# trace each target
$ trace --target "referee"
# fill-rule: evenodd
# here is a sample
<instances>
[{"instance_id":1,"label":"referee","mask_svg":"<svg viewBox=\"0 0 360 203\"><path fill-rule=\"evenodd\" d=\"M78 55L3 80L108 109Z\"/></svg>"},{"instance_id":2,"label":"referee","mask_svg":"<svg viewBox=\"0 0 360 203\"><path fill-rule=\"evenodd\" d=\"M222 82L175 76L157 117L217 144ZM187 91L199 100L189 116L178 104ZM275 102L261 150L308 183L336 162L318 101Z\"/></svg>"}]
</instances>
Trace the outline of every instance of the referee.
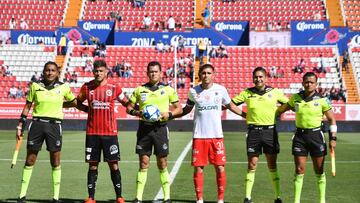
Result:
<instances>
[{"instance_id":1,"label":"referee","mask_svg":"<svg viewBox=\"0 0 360 203\"><path fill-rule=\"evenodd\" d=\"M315 171L317 179L317 183L320 195L319 203L325 203L326 177L324 171L324 165L325 155L327 154L324 136L321 127L324 114L330 124L329 148L333 150L336 146L336 134L337 130L336 121L332 111L332 107L330 101L326 98L322 98L316 90L317 86L317 77L315 73L311 72L307 72L303 77L303 81L302 83L304 90L292 96L286 105L279 107L278 112L282 113L290 109L294 111L296 115L295 120L297 129L293 138L292 153L294 155L295 167L295 175L294 182L295 192L294 203L300 203L300 199L307 158L309 152L312 159L314 171Z\"/></svg>"},{"instance_id":2,"label":"referee","mask_svg":"<svg viewBox=\"0 0 360 203\"><path fill-rule=\"evenodd\" d=\"M136 197L133 203L141 203L144 189L147 178L147 174L150 163L150 157L154 147L154 153L156 156L157 164L160 174L160 179L164 195L164 203L170 203L170 177L167 168L167 157L169 153L169 141L168 139L169 133L167 125L167 121L182 113L182 108L176 91L171 87L162 83L161 80L161 76L162 72L160 63L156 61L151 61L147 67L147 75L149 79L149 82L136 88L130 97L127 109L128 114L141 118L137 134L136 152L139 156L140 168L137 175L136 188ZM143 120L142 109L149 104L157 106L162 114L160 120L152 123ZM137 105L140 110L134 110ZM172 111L169 111L169 106L172 106Z\"/></svg>"},{"instance_id":3,"label":"referee","mask_svg":"<svg viewBox=\"0 0 360 203\"><path fill-rule=\"evenodd\" d=\"M76 106L76 101L75 97L71 91L69 85L59 82L60 69L55 62L47 62L44 66L43 73L43 78L38 82L31 84L25 104L19 122L17 126L16 137L18 140L22 135L26 125L27 117L33 104L34 104L32 115L33 119L29 126L29 130L27 142L27 155L22 177L21 188L20 194L17 202L22 203L26 202L26 194L35 162L38 154L45 139L47 148L50 154L50 162L52 167L53 193L54 191L53 203L59 202L59 197L61 177L60 157L60 153L62 145L62 121L64 116L62 111L64 99Z\"/></svg>"},{"instance_id":4,"label":"referee","mask_svg":"<svg viewBox=\"0 0 360 203\"><path fill-rule=\"evenodd\" d=\"M247 145L248 167L245 182L245 189L246 195L243 203L252 203L251 197L252 189L254 183L257 164L260 155L264 153L267 160L269 170L275 194L275 203L281 203L280 194L280 182L276 161L280 148L278 140L278 135L275 124L276 112L278 103L283 104L288 103L288 98L278 89L266 85L267 75L266 71L263 67L258 67L253 70L253 82L255 86L247 89L243 91L231 100L237 105L244 103L247 105L247 110L246 121L248 125L248 129L246 141Z\"/></svg>"}]
</instances>

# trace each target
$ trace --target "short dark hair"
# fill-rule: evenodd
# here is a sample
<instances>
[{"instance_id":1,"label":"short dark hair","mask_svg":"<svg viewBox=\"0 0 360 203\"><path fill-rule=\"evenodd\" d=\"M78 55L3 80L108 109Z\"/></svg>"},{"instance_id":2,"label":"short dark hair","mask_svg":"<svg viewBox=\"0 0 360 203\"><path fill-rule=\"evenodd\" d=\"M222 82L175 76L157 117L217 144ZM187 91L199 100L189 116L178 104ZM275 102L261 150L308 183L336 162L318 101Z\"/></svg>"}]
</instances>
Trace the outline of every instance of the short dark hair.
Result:
<instances>
[{"instance_id":1,"label":"short dark hair","mask_svg":"<svg viewBox=\"0 0 360 203\"><path fill-rule=\"evenodd\" d=\"M303 80L304 82L305 78L310 77L315 77L317 82L318 78L317 75L313 72L306 72L303 76Z\"/></svg>"},{"instance_id":2,"label":"short dark hair","mask_svg":"<svg viewBox=\"0 0 360 203\"><path fill-rule=\"evenodd\" d=\"M214 66L213 66L210 64L203 64L199 69L199 76L203 70L207 68L210 68L214 71L215 70Z\"/></svg>"},{"instance_id":3,"label":"short dark hair","mask_svg":"<svg viewBox=\"0 0 360 203\"><path fill-rule=\"evenodd\" d=\"M61 72L60 68L56 63L52 61L49 61L45 63L43 70L43 75L45 70L49 65L54 65L56 68L59 74L57 78L56 77L57 82L59 80L60 72Z\"/></svg>"},{"instance_id":4,"label":"short dark hair","mask_svg":"<svg viewBox=\"0 0 360 203\"><path fill-rule=\"evenodd\" d=\"M148 63L147 68L147 72L149 72L150 67L157 66L158 66L160 71L163 70L161 68L161 64L157 61L152 61Z\"/></svg>"},{"instance_id":5,"label":"short dark hair","mask_svg":"<svg viewBox=\"0 0 360 203\"><path fill-rule=\"evenodd\" d=\"M253 70L252 75L254 76L256 72L260 71L264 73L266 76L267 73L265 68L258 66L260 67L257 67Z\"/></svg>"},{"instance_id":6,"label":"short dark hair","mask_svg":"<svg viewBox=\"0 0 360 203\"><path fill-rule=\"evenodd\" d=\"M107 68L107 65L105 60L99 59L101 60L95 60L93 64L94 68L94 69L99 67L103 67Z\"/></svg>"}]
</instances>

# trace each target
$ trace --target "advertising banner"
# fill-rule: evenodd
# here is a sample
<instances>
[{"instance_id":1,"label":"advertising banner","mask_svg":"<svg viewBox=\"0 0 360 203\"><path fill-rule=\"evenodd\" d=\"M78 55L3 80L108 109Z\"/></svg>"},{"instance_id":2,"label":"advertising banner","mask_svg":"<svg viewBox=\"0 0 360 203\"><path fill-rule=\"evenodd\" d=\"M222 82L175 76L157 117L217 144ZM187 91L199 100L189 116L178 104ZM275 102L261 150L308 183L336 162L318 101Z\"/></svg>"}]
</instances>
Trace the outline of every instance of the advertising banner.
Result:
<instances>
[{"instance_id":1,"label":"advertising banner","mask_svg":"<svg viewBox=\"0 0 360 203\"><path fill-rule=\"evenodd\" d=\"M346 28L331 28L329 22L330 21L291 21L291 45L337 45L339 49L340 54L343 54L344 50L347 49L347 44L353 35L352 33L349 33L349 28L345 27Z\"/></svg>"},{"instance_id":2,"label":"advertising banner","mask_svg":"<svg viewBox=\"0 0 360 203\"><path fill-rule=\"evenodd\" d=\"M23 44L30 45L41 44L41 43L45 45L57 45L58 40L57 42L55 34L55 32L53 31L30 30L29 30L12 30L11 33L11 43L14 44Z\"/></svg>"},{"instance_id":3,"label":"advertising banner","mask_svg":"<svg viewBox=\"0 0 360 203\"><path fill-rule=\"evenodd\" d=\"M250 46L261 47L286 47L291 45L291 36L290 32L250 32Z\"/></svg>"},{"instance_id":4,"label":"advertising banner","mask_svg":"<svg viewBox=\"0 0 360 203\"><path fill-rule=\"evenodd\" d=\"M113 38L115 22L113 21L78 21L78 27L83 30L86 35L95 37L99 38L101 42L106 42L106 44L114 44L114 38Z\"/></svg>"},{"instance_id":5,"label":"advertising banner","mask_svg":"<svg viewBox=\"0 0 360 203\"><path fill-rule=\"evenodd\" d=\"M211 39L213 45L217 45L222 41L226 45L248 45L248 22L212 22L212 27L203 29L195 29L191 32L115 32L114 43L116 45L120 45L141 46L146 47L154 45L160 40L164 43L171 44L178 39L179 35L185 38L185 45L196 46L200 40L209 41L207 40Z\"/></svg>"}]
</instances>

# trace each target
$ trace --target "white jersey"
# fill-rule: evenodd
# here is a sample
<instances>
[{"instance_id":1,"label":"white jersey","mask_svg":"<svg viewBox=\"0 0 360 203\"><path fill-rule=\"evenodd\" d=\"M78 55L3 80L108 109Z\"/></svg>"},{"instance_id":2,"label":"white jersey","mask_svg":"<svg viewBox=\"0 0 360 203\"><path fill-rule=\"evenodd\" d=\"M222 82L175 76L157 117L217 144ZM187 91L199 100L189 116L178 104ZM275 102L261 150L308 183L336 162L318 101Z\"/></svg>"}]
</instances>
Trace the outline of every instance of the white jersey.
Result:
<instances>
[{"instance_id":1,"label":"white jersey","mask_svg":"<svg viewBox=\"0 0 360 203\"><path fill-rule=\"evenodd\" d=\"M221 121L222 109L222 105L230 104L231 100L225 87L221 85L215 83L208 89L202 89L201 85L191 88L188 94L189 99L187 105L191 106L195 105L194 123L193 138L223 138L222 124Z\"/></svg>"}]
</instances>

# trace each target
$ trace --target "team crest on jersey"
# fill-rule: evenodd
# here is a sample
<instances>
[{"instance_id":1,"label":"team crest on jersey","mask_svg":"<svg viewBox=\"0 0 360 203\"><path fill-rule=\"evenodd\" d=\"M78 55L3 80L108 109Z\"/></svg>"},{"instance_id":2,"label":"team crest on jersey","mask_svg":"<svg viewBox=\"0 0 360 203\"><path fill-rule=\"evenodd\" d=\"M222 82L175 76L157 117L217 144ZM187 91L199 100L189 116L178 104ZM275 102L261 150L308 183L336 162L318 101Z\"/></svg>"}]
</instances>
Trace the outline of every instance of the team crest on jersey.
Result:
<instances>
[{"instance_id":1,"label":"team crest on jersey","mask_svg":"<svg viewBox=\"0 0 360 203\"><path fill-rule=\"evenodd\" d=\"M159 93L162 95L166 94L165 93L165 91L163 90Z\"/></svg>"},{"instance_id":2,"label":"team crest on jersey","mask_svg":"<svg viewBox=\"0 0 360 203\"><path fill-rule=\"evenodd\" d=\"M214 100L214 101L216 104L220 103L221 99L219 97L215 97Z\"/></svg>"},{"instance_id":3,"label":"team crest on jersey","mask_svg":"<svg viewBox=\"0 0 360 203\"><path fill-rule=\"evenodd\" d=\"M90 90L89 92L92 96L94 94L94 90Z\"/></svg>"},{"instance_id":4,"label":"team crest on jersey","mask_svg":"<svg viewBox=\"0 0 360 203\"><path fill-rule=\"evenodd\" d=\"M109 149L110 150L110 154L112 155L118 153L118 147L115 145L111 145Z\"/></svg>"},{"instance_id":5,"label":"team crest on jersey","mask_svg":"<svg viewBox=\"0 0 360 203\"><path fill-rule=\"evenodd\" d=\"M140 94L141 100L141 101L145 101L147 96L147 94L146 93L142 93Z\"/></svg>"},{"instance_id":6,"label":"team crest on jersey","mask_svg":"<svg viewBox=\"0 0 360 203\"><path fill-rule=\"evenodd\" d=\"M107 96L112 96L113 93L112 90L107 90L106 93Z\"/></svg>"},{"instance_id":7,"label":"team crest on jersey","mask_svg":"<svg viewBox=\"0 0 360 203\"><path fill-rule=\"evenodd\" d=\"M314 106L319 106L319 103L318 102L314 102Z\"/></svg>"}]
</instances>

